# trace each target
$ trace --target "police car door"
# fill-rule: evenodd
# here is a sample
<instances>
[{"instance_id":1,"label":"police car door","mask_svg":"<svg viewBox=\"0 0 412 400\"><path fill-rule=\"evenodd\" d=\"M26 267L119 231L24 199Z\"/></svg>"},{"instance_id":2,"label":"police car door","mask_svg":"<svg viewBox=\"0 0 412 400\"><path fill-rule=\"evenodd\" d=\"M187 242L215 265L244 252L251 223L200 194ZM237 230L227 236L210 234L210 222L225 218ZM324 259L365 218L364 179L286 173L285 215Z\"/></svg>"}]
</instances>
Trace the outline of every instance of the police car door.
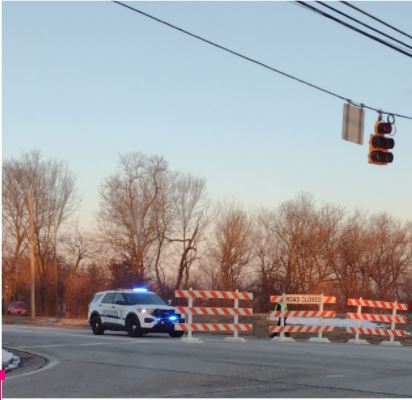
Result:
<instances>
[{"instance_id":1,"label":"police car door","mask_svg":"<svg viewBox=\"0 0 412 400\"><path fill-rule=\"evenodd\" d=\"M123 293L116 293L114 299L114 307L112 310L112 323L121 324L122 324L122 320L124 307L127 303Z\"/></svg>"},{"instance_id":2,"label":"police car door","mask_svg":"<svg viewBox=\"0 0 412 400\"><path fill-rule=\"evenodd\" d=\"M115 294L116 293L112 292L111 293L107 293L103 298L101 302L101 306L99 312L102 322L103 323L112 323L113 321L112 314L113 316L114 306L114 300Z\"/></svg>"}]
</instances>

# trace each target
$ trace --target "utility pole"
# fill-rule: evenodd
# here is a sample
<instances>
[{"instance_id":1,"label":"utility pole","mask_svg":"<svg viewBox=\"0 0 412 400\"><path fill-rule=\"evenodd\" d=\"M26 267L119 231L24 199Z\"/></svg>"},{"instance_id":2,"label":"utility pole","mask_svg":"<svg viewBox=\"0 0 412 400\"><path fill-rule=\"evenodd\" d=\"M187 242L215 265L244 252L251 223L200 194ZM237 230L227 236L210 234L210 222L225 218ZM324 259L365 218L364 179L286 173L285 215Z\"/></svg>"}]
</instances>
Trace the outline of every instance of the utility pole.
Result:
<instances>
[{"instance_id":1,"label":"utility pole","mask_svg":"<svg viewBox=\"0 0 412 400\"><path fill-rule=\"evenodd\" d=\"M29 217L30 233L30 248L31 252L30 253L31 275L31 319L36 319L35 300L35 277L36 255L36 246L35 231L33 209L33 196L31 192L27 199Z\"/></svg>"}]
</instances>

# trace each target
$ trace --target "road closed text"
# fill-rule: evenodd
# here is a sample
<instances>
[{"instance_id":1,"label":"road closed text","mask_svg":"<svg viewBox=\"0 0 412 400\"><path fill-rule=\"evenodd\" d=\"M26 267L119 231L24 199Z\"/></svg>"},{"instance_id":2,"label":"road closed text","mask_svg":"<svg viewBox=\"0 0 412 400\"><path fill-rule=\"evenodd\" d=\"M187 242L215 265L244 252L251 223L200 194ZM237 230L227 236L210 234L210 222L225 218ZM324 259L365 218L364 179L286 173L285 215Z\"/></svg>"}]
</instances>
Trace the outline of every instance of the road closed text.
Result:
<instances>
[{"instance_id":1,"label":"road closed text","mask_svg":"<svg viewBox=\"0 0 412 400\"><path fill-rule=\"evenodd\" d=\"M286 303L289 304L318 304L322 303L322 296L320 295L299 295L289 294L287 295L286 296Z\"/></svg>"}]
</instances>

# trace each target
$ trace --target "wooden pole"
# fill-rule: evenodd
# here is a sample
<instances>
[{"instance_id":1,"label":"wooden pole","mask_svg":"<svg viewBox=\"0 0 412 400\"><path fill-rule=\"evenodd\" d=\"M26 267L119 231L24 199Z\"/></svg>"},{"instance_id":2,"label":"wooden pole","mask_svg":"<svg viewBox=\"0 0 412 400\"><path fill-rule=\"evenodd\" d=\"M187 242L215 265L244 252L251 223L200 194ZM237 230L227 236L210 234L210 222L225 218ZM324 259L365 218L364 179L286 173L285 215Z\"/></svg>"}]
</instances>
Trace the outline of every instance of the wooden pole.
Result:
<instances>
[{"instance_id":1,"label":"wooden pole","mask_svg":"<svg viewBox=\"0 0 412 400\"><path fill-rule=\"evenodd\" d=\"M30 230L30 236L29 240L30 244L30 253L31 275L31 319L36 319L35 300L35 277L36 255L36 248L35 229L34 225L33 204L33 195L29 194L27 199L28 207L29 218Z\"/></svg>"}]
</instances>

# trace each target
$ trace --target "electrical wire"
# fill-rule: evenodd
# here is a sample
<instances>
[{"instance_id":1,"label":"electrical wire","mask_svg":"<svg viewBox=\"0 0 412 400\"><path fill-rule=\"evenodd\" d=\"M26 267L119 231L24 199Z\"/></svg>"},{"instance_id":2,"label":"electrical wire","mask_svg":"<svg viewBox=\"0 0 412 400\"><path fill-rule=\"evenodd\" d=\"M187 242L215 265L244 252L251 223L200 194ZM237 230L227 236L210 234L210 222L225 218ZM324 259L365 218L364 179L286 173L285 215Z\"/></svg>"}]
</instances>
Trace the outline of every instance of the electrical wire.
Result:
<instances>
[{"instance_id":1,"label":"electrical wire","mask_svg":"<svg viewBox=\"0 0 412 400\"><path fill-rule=\"evenodd\" d=\"M341 11L329 5L328 5L321 1L317 1L315 2L319 4L322 6L334 11L339 14L342 15L351 20L358 23L363 26L392 40L397 42L402 45L407 47L412 50L412 46L409 45L383 32L378 29L376 29L365 23Z\"/></svg>"},{"instance_id":2,"label":"electrical wire","mask_svg":"<svg viewBox=\"0 0 412 400\"><path fill-rule=\"evenodd\" d=\"M392 112L388 112L362 103L356 102L348 98L316 85L299 78L270 66L264 63L244 55L240 53L225 47L186 30L138 9L116 0L113 0L113 3L122 6L148 18L160 23L185 34L204 42L215 47L265 68L308 86L335 97L348 102L356 106L365 108L383 114L391 114L398 117L412 120L412 116L404 115Z\"/></svg>"},{"instance_id":3,"label":"electrical wire","mask_svg":"<svg viewBox=\"0 0 412 400\"><path fill-rule=\"evenodd\" d=\"M388 47L400 53L412 58L412 54L402 49L397 46L383 40L377 37L359 29L335 17L330 14L324 12L302 1L295 1L300 5L309 9L321 15L326 18L330 19L342 25L363 35Z\"/></svg>"},{"instance_id":4,"label":"electrical wire","mask_svg":"<svg viewBox=\"0 0 412 400\"><path fill-rule=\"evenodd\" d=\"M340 2L347 6L352 8L365 15L375 20L392 29L399 33L400 33L409 38L412 39L412 36L405 32L395 27L380 19L353 5L346 1L342 1L342 0Z\"/></svg>"}]
</instances>

